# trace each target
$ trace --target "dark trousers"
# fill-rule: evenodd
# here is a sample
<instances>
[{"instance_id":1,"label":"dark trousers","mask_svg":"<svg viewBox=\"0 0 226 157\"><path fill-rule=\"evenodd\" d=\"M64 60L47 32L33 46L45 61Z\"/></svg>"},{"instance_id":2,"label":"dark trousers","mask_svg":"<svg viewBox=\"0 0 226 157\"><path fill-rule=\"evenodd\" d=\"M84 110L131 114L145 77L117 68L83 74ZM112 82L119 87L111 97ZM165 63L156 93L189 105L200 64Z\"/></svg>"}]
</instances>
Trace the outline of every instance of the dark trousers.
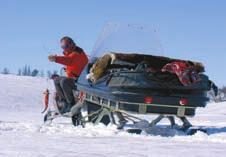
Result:
<instances>
[{"instance_id":1,"label":"dark trousers","mask_svg":"<svg viewBox=\"0 0 226 157\"><path fill-rule=\"evenodd\" d=\"M68 104L73 105L75 104L74 96L73 94L73 90L76 90L76 84L75 86L76 79L72 78L62 77L58 77L54 79L54 82L57 94L58 94L60 100L62 101L66 101Z\"/></svg>"}]
</instances>

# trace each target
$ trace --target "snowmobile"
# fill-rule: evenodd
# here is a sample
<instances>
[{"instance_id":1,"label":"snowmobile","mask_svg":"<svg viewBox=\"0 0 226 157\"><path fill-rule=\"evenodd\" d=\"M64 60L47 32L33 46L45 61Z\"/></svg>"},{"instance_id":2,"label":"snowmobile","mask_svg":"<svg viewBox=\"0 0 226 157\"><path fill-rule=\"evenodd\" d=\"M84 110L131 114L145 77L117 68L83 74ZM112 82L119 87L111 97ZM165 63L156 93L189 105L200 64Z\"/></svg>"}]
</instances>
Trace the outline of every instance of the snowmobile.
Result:
<instances>
[{"instance_id":1,"label":"snowmobile","mask_svg":"<svg viewBox=\"0 0 226 157\"><path fill-rule=\"evenodd\" d=\"M77 84L78 91L84 94L83 103L87 105L88 115L93 114L92 116L89 116L89 121L96 123L102 122L107 125L110 123L116 124L114 115L120 114L123 120L135 122L135 120L141 120L138 118L130 115L127 113L138 114L155 114L159 115L156 119L151 122L150 126L156 125L161 119L165 117L169 119L172 126L176 125L173 117L179 117L183 123L182 129L187 130L192 126L186 118L187 117L191 117L195 115L195 111L197 107L205 107L208 100L207 93L211 88L211 83L207 75L201 74L200 73L201 81L187 86L183 86L175 75L173 74L158 72L157 73L149 72L145 70L148 66L148 63L142 62L127 70L126 66L114 64L112 67L121 67L119 68L109 68L105 74L94 83L86 78L89 73L90 69L94 63L90 63L83 72L80 77ZM123 128L124 126L119 127Z\"/></svg>"},{"instance_id":2,"label":"snowmobile","mask_svg":"<svg viewBox=\"0 0 226 157\"><path fill-rule=\"evenodd\" d=\"M176 127L190 135L201 129L192 129L192 124L188 121L187 117L191 117L195 116L195 112L198 107L205 107L210 98L207 97L207 93L213 86L213 84L205 74L201 73L198 76L202 79L196 83L185 86L183 86L177 76L174 74L159 72L153 72L147 71L150 63L145 61L137 62L135 64L128 62L119 61L112 64L104 71L104 75L94 81L93 81L86 77L89 76L91 70L97 61L105 54L109 52L117 53L118 52L125 54L135 54L139 56L151 56L154 54L161 54L159 48L158 40L153 39L154 35L149 33L142 27L120 24L113 24L111 23L106 26L95 46L89 63L83 71L76 84L78 89L74 93L77 104L70 109L70 114L55 112L66 117L71 117L73 124L78 124L78 117L74 117L75 113L78 113L79 110L86 107L87 115L79 118L80 123L84 126L86 122L91 122L95 124L103 123L107 125L110 123L117 125L119 129L123 129L130 125L130 128L126 130L132 133L139 133L143 130L136 127L140 122L145 122L149 128L155 126L164 118L170 119L169 120L171 127L177 126L174 119L176 117L180 118L182 122L182 126ZM144 119L139 117L139 115L150 115L154 114L158 117L150 122ZM48 111L47 115L53 113ZM161 60L157 60L156 62L161 62ZM59 105L55 107L59 109ZM50 116L46 116L45 120ZM137 44L138 40L141 43ZM131 124L134 124L134 128ZM147 40L149 41L147 45Z\"/></svg>"}]
</instances>

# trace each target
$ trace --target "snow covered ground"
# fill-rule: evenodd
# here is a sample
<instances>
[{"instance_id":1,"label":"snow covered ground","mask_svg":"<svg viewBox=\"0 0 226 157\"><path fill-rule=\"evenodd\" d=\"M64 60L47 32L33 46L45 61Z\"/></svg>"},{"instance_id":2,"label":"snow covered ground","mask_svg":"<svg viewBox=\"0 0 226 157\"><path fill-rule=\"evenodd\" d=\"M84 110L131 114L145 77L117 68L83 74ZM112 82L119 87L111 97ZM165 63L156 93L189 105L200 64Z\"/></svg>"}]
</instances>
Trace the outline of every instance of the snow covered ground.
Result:
<instances>
[{"instance_id":1,"label":"snow covered ground","mask_svg":"<svg viewBox=\"0 0 226 157\"><path fill-rule=\"evenodd\" d=\"M170 156L206 156L225 156L226 152L226 103L209 104L207 108L201 108L197 111L197 115L191 120L194 125L200 125L208 127L208 131L209 135L199 132L192 136L186 136L179 134L172 136L148 135L146 134L138 135L134 135L118 131L115 126L94 126L90 124L85 128L77 127L73 127L69 119L60 119L50 125L43 125L43 115L40 113L43 108L43 91L48 87L53 93L53 87L51 82L43 78L19 77L10 75L0 75L0 157L10 156L23 157L29 156L36 157L81 157L96 156L101 157L136 156L140 157L157 156L163 157Z\"/></svg>"}]
</instances>

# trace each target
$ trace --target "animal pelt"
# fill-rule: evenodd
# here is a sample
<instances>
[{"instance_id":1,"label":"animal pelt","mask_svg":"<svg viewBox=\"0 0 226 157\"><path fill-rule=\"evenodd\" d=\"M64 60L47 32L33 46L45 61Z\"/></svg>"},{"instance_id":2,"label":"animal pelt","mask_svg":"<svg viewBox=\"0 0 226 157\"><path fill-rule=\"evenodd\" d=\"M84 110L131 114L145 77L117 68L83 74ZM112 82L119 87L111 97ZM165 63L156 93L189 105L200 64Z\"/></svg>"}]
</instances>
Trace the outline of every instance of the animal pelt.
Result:
<instances>
[{"instance_id":1,"label":"animal pelt","mask_svg":"<svg viewBox=\"0 0 226 157\"><path fill-rule=\"evenodd\" d=\"M191 66L194 66L197 72L204 72L204 65L203 67L202 63L189 61L190 60L184 60L174 59L166 57L158 56L147 55L139 54L135 54L133 53L129 54L117 53L111 52L104 55L104 56L99 58L93 65L90 70L90 72L87 77L87 79L92 80L90 81L95 82L104 75L111 65L115 63L117 61L123 61L135 64L140 64L138 63L144 62L148 64L148 67L153 69L156 71L161 71L161 70L165 65L169 63L181 61L181 62L185 62Z\"/></svg>"}]
</instances>

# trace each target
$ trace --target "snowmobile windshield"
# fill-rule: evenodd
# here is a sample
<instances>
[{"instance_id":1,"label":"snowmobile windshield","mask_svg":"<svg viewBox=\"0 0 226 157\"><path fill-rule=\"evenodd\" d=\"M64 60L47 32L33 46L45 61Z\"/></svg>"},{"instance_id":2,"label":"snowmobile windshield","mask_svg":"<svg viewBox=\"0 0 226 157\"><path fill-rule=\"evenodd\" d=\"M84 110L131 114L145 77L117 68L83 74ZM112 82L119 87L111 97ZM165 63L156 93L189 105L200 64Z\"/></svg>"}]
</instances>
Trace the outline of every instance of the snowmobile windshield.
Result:
<instances>
[{"instance_id":1,"label":"snowmobile windshield","mask_svg":"<svg viewBox=\"0 0 226 157\"><path fill-rule=\"evenodd\" d=\"M135 53L140 54L160 55L163 55L163 52L160 41L158 40L156 30L147 27L135 25L120 23L108 23L104 28L95 44L95 45L92 52L91 57L99 57L104 55L105 53L110 52Z\"/></svg>"}]
</instances>

